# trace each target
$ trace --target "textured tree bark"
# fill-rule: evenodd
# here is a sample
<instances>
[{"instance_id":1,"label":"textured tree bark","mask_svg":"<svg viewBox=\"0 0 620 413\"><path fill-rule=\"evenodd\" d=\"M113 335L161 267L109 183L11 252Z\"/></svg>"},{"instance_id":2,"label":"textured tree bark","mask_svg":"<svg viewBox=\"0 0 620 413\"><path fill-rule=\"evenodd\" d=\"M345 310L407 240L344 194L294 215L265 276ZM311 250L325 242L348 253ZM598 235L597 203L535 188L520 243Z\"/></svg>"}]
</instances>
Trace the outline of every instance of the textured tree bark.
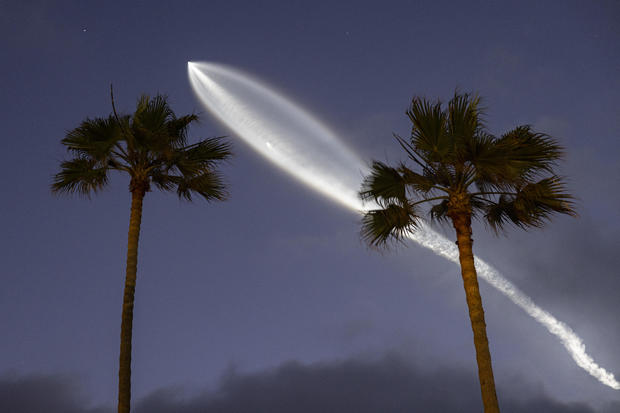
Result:
<instances>
[{"instance_id":1,"label":"textured tree bark","mask_svg":"<svg viewBox=\"0 0 620 413\"><path fill-rule=\"evenodd\" d=\"M474 257L472 249L471 226L471 216L465 214L452 217L453 225L456 231L460 263L462 276L473 334L483 404L485 413L499 413L499 409L494 380L491 358L487 336L484 314L474 262Z\"/></svg>"},{"instance_id":2,"label":"textured tree bark","mask_svg":"<svg viewBox=\"0 0 620 413\"><path fill-rule=\"evenodd\" d=\"M137 269L137 259L143 201L145 190L138 188L133 188L130 220L129 227L125 285L124 289L120 344L119 373L118 413L130 413L131 386L131 363L133 310Z\"/></svg>"}]
</instances>

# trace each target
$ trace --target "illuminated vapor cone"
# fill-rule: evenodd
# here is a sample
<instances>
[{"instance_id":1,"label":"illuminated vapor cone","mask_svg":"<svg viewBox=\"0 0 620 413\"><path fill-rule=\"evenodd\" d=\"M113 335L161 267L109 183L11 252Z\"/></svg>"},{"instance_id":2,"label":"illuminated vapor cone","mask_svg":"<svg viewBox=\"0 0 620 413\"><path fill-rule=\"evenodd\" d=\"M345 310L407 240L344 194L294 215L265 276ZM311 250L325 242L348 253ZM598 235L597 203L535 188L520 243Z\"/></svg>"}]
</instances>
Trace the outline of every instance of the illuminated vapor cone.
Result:
<instances>
[{"instance_id":1,"label":"illuminated vapor cone","mask_svg":"<svg viewBox=\"0 0 620 413\"><path fill-rule=\"evenodd\" d=\"M204 106L217 118L262 155L312 188L352 210L361 213L369 206L363 206L357 194L363 178L370 169L324 125L294 103L256 79L231 67L210 63L200 63L188 62L189 79L194 91ZM601 367L587 354L582 340L566 325L538 306L526 295L491 266L476 256L476 268L479 277L486 281L516 304L558 338L578 365L605 385L620 390L620 384L613 375ZM453 262L459 263L457 246L422 222L419 229L408 235L412 240Z\"/></svg>"},{"instance_id":2,"label":"illuminated vapor cone","mask_svg":"<svg viewBox=\"0 0 620 413\"><path fill-rule=\"evenodd\" d=\"M358 212L363 206L356 193L363 175L369 170L361 160L342 144L335 134L308 113L283 96L264 86L256 80L245 74L224 66L206 63L189 63L188 66L190 81L194 91L209 111L263 156L317 191Z\"/></svg>"}]
</instances>

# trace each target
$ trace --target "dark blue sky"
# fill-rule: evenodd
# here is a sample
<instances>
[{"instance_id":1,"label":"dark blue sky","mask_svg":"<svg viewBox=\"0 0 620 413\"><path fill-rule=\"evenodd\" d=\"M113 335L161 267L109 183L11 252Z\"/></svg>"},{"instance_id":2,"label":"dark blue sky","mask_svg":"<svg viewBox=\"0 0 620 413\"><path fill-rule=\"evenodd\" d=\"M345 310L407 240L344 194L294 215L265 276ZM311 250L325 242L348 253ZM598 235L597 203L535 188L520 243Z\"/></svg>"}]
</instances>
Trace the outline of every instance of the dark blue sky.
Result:
<instances>
[{"instance_id":1,"label":"dark blue sky","mask_svg":"<svg viewBox=\"0 0 620 413\"><path fill-rule=\"evenodd\" d=\"M244 398L249 390L238 383L280 383L282 362L296 361L305 372L286 385L319 386L317 377L345 377L358 371L384 383L387 353L416 371L402 375L413 388L419 377L439 379L453 369L476 382L474 351L458 267L416 246L381 255L368 250L359 239L359 218L307 189L266 162L206 114L192 94L185 69L188 60L222 62L256 75L311 110L365 159L396 160L400 157L391 132L407 136L409 125L404 112L414 94L447 100L456 88L485 96L490 131L497 134L524 122L556 137L567 147L567 161L561 167L579 201L579 219L561 217L543 231L517 232L496 239L481 226L474 228L475 250L541 305L576 330L599 365L620 376L619 314L620 152L620 5L615 1L477 2L189 2L4 1L0 1L0 73L3 150L0 173L5 177L0 206L2 261L0 299L0 392L37 383L36 389L65 386L96 406L112 406L116 397L119 331L130 194L125 176L114 176L109 189L90 200L52 197L48 187L64 153L59 141L84 118L109 114L109 83L114 82L118 108L130 112L139 93L167 93L176 113L202 112L202 122L190 132L196 138L229 134L237 155L224 171L230 184L231 200L223 204L182 203L172 194L149 193L146 198L140 247L134 330L134 399L163 397L172 407L176 394L208 393L192 403L226 411L208 396L219 389ZM578 367L555 338L494 290L481 285L500 400L521 399L525 407L534 388L545 403L574 410L605 409L605 403L620 403L620 392L606 388ZM472 392L453 380L449 391L456 401ZM338 406L338 392L325 394ZM153 391L168 387L163 396Z\"/></svg>"}]
</instances>

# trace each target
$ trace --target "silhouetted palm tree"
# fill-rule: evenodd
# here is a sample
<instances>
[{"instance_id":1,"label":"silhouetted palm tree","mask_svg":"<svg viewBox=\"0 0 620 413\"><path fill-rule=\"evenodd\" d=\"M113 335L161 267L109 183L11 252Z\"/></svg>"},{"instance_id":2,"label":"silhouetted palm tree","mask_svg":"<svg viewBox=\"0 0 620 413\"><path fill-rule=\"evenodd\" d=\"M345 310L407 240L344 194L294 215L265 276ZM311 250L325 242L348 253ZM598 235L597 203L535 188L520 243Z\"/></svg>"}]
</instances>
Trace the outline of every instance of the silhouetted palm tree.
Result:
<instances>
[{"instance_id":1,"label":"silhouetted palm tree","mask_svg":"<svg viewBox=\"0 0 620 413\"><path fill-rule=\"evenodd\" d=\"M473 333L484 411L488 413L499 412L483 309L474 262L471 217L478 217L497 232L510 223L522 228L542 226L555 213L575 215L571 194L567 193L561 179L553 171L554 164L563 157L562 149L555 140L545 134L533 132L529 126L519 126L498 138L489 134L485 129L479 97L466 94L455 94L445 109L440 102L430 102L423 98L414 98L407 114L413 124L410 141L395 136L417 169L417 173L402 162L393 168L379 161L373 161L371 173L364 180L360 194L363 200L375 200L380 208L366 212L362 221L362 236L371 246L386 247L390 240L402 240L409 231L415 231L420 216L419 205L431 201L429 212L432 220L450 221L456 232L461 270Z\"/></svg>"},{"instance_id":2,"label":"silhouetted palm tree","mask_svg":"<svg viewBox=\"0 0 620 413\"><path fill-rule=\"evenodd\" d=\"M219 137L206 139L193 144L187 144L187 131L191 123L197 120L196 114L176 117L169 105L165 96L158 95L153 98L144 95L139 99L134 114L119 116L114 108L114 99L112 94L113 113L105 118L86 119L76 128L68 132L62 143L74 157L61 163L61 171L55 175L51 190L55 193L74 193L89 196L107 186L110 171L120 171L130 176L129 190L132 198L129 227L125 285L124 291L121 330L118 413L130 412L130 397L132 325L137 266L138 245L144 196L153 185L163 191L175 191L180 198L191 201L194 193L209 201L224 200L227 194L221 177L216 170L217 165L231 156L230 146Z\"/></svg>"}]
</instances>

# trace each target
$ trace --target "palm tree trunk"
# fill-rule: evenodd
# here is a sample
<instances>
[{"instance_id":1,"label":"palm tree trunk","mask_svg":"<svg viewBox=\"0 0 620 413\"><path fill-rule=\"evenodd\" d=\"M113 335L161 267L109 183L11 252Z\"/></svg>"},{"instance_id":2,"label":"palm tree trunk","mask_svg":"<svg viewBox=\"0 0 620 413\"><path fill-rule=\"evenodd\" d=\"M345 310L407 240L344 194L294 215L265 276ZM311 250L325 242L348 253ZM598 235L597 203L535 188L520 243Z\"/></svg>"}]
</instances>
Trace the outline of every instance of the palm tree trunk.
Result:
<instances>
[{"instance_id":1,"label":"palm tree trunk","mask_svg":"<svg viewBox=\"0 0 620 413\"><path fill-rule=\"evenodd\" d=\"M145 193L143 189L137 188L132 190L132 196L131 211L128 235L128 241L125 284L124 291L121 330L120 355L119 360L119 382L118 405L118 413L130 413L131 385L131 360L132 338L132 330L134 299L136 280L138 247L143 201Z\"/></svg>"},{"instance_id":2,"label":"palm tree trunk","mask_svg":"<svg viewBox=\"0 0 620 413\"><path fill-rule=\"evenodd\" d=\"M487 336L484 314L474 262L472 247L473 241L471 237L471 215L460 215L452 217L453 225L456 231L460 263L462 276L473 334L483 404L485 413L499 413L499 409L494 380L491 358Z\"/></svg>"}]
</instances>

